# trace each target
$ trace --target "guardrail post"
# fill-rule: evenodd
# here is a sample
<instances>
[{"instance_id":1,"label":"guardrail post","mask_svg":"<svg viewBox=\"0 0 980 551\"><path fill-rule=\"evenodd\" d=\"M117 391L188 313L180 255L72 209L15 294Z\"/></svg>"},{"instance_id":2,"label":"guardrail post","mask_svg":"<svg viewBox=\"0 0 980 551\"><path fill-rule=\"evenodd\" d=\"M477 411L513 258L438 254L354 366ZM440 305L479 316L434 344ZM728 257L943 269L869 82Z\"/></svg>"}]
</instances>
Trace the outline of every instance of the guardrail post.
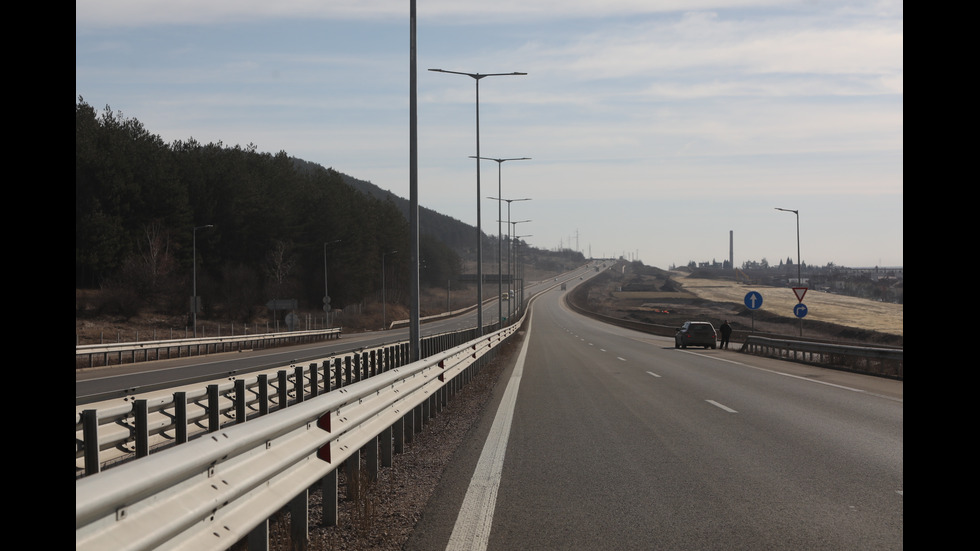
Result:
<instances>
[{"instance_id":1,"label":"guardrail post","mask_svg":"<svg viewBox=\"0 0 980 551\"><path fill-rule=\"evenodd\" d=\"M135 437L135 452L137 458L149 456L148 406L147 400L139 399L135 401L133 409L134 413Z\"/></svg>"},{"instance_id":2,"label":"guardrail post","mask_svg":"<svg viewBox=\"0 0 980 551\"><path fill-rule=\"evenodd\" d=\"M98 424L97 410L93 409L87 409L82 412L83 439L85 471L87 475L95 474L99 472L100 468L99 455Z\"/></svg>"},{"instance_id":3,"label":"guardrail post","mask_svg":"<svg viewBox=\"0 0 980 551\"><path fill-rule=\"evenodd\" d=\"M187 402L187 392L180 391L174 393L173 397L174 401L174 408L175 440L177 444L182 444L188 442L188 425Z\"/></svg>"},{"instance_id":4,"label":"guardrail post","mask_svg":"<svg viewBox=\"0 0 980 551\"><path fill-rule=\"evenodd\" d=\"M370 376L376 375L379 370L377 366L378 356L375 350L371 350L369 357L369 368Z\"/></svg>"},{"instance_id":5,"label":"guardrail post","mask_svg":"<svg viewBox=\"0 0 980 551\"><path fill-rule=\"evenodd\" d=\"M379 466L379 439L377 436L371 439L366 445L366 464L370 482L375 482L378 480Z\"/></svg>"},{"instance_id":6,"label":"guardrail post","mask_svg":"<svg viewBox=\"0 0 980 551\"><path fill-rule=\"evenodd\" d=\"M307 549L309 536L309 530L308 489L301 492L290 501L288 507L290 514L290 530L293 550L303 550Z\"/></svg>"},{"instance_id":7,"label":"guardrail post","mask_svg":"<svg viewBox=\"0 0 980 551\"><path fill-rule=\"evenodd\" d=\"M269 413L269 394L268 389L269 387L267 374L260 374L258 377L258 389L259 415L265 415Z\"/></svg>"},{"instance_id":8,"label":"guardrail post","mask_svg":"<svg viewBox=\"0 0 980 551\"><path fill-rule=\"evenodd\" d=\"M311 393L311 397L315 397L319 394L318 381L318 369L316 363L312 363L309 365L310 381ZM326 362L323 363L326 365Z\"/></svg>"},{"instance_id":9,"label":"guardrail post","mask_svg":"<svg viewBox=\"0 0 980 551\"><path fill-rule=\"evenodd\" d=\"M248 551L269 551L269 520L266 519L250 531L247 537L247 547Z\"/></svg>"},{"instance_id":10,"label":"guardrail post","mask_svg":"<svg viewBox=\"0 0 980 551\"><path fill-rule=\"evenodd\" d=\"M283 409L287 407L288 400L287 377L287 372L284 370L280 370L277 375L278 375L278 409Z\"/></svg>"},{"instance_id":11,"label":"guardrail post","mask_svg":"<svg viewBox=\"0 0 980 551\"><path fill-rule=\"evenodd\" d=\"M423 430L423 426L425 422L425 407L428 401L423 401L423 402L414 408L413 407L414 417L414 432L419 433Z\"/></svg>"},{"instance_id":12,"label":"guardrail post","mask_svg":"<svg viewBox=\"0 0 980 551\"><path fill-rule=\"evenodd\" d=\"M345 466L347 482L347 498L351 500L357 500L360 494L359 490L360 476L360 451L357 451L348 458L345 462Z\"/></svg>"},{"instance_id":13,"label":"guardrail post","mask_svg":"<svg viewBox=\"0 0 980 551\"><path fill-rule=\"evenodd\" d=\"M405 417L403 416L397 420L392 427L393 444L394 448L394 453L400 454L404 452Z\"/></svg>"},{"instance_id":14,"label":"guardrail post","mask_svg":"<svg viewBox=\"0 0 980 551\"><path fill-rule=\"evenodd\" d=\"M235 382L235 396L236 418L236 423L244 423L247 418L247 401L245 379L237 379Z\"/></svg>"},{"instance_id":15,"label":"guardrail post","mask_svg":"<svg viewBox=\"0 0 980 551\"><path fill-rule=\"evenodd\" d=\"M338 472L336 468L328 473L321 481L321 502L322 506L321 521L321 525L329 527L336 526L338 518Z\"/></svg>"},{"instance_id":16,"label":"guardrail post","mask_svg":"<svg viewBox=\"0 0 980 551\"><path fill-rule=\"evenodd\" d=\"M304 401L305 391L305 379L302 366L295 366L294 371L294 386L296 398L296 402L300 403Z\"/></svg>"},{"instance_id":17,"label":"guardrail post","mask_svg":"<svg viewBox=\"0 0 980 551\"><path fill-rule=\"evenodd\" d=\"M406 443L410 443L413 441L415 432L414 427L415 408L414 408L402 417L403 423L403 441Z\"/></svg>"},{"instance_id":18,"label":"guardrail post","mask_svg":"<svg viewBox=\"0 0 980 551\"><path fill-rule=\"evenodd\" d=\"M208 406L208 418L209 416L208 432L217 432L220 428L219 394L218 385L212 384L207 386Z\"/></svg>"},{"instance_id":19,"label":"guardrail post","mask_svg":"<svg viewBox=\"0 0 980 551\"><path fill-rule=\"evenodd\" d=\"M345 384L350 384L352 381L352 364L351 366L352 359L351 355L347 355L344 359L345 367Z\"/></svg>"},{"instance_id":20,"label":"guardrail post","mask_svg":"<svg viewBox=\"0 0 980 551\"><path fill-rule=\"evenodd\" d=\"M342 369L342 358L335 358L334 362L335 380L335 384L334 388L338 389L342 387L342 378L343 374Z\"/></svg>"},{"instance_id":21,"label":"guardrail post","mask_svg":"<svg viewBox=\"0 0 980 551\"><path fill-rule=\"evenodd\" d=\"M390 426L382 431L379 437L381 464L382 467L391 467L393 458L392 427Z\"/></svg>"}]
</instances>

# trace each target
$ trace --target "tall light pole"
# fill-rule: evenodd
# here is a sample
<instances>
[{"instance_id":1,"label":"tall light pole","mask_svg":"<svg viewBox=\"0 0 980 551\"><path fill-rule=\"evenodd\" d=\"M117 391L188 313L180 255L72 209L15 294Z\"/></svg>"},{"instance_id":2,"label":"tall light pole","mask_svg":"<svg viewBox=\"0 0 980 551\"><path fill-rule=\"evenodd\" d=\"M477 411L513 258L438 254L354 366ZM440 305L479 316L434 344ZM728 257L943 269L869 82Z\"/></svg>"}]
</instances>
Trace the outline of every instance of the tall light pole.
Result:
<instances>
[{"instance_id":1,"label":"tall light pole","mask_svg":"<svg viewBox=\"0 0 980 551\"><path fill-rule=\"evenodd\" d=\"M802 287L801 267L800 256L800 245L799 222L799 211L790 209L778 208L777 206L776 210L794 213L796 216L797 243L798 255L798 260L797 264L798 270L798 284Z\"/></svg>"},{"instance_id":2,"label":"tall light pole","mask_svg":"<svg viewBox=\"0 0 980 551\"><path fill-rule=\"evenodd\" d=\"M417 59L416 36L416 0L410 0L410 153L410 206L409 215L410 237L410 309L409 337L410 343L410 362L421 360L420 314L419 235L418 161L417 130Z\"/></svg>"},{"instance_id":3,"label":"tall light pole","mask_svg":"<svg viewBox=\"0 0 980 551\"><path fill-rule=\"evenodd\" d=\"M515 236L512 240L515 240L519 237L516 236L516 224L523 223L531 222L531 220L522 220L518 221L513 221L515 222L507 221L510 225L510 234ZM515 274L518 271L515 265ZM516 250L515 252L515 263L516 265ZM531 235L527 235L523 237L528 237ZM515 286L515 295L516 293L516 284ZM522 290L523 293L523 287Z\"/></svg>"},{"instance_id":4,"label":"tall light pole","mask_svg":"<svg viewBox=\"0 0 980 551\"><path fill-rule=\"evenodd\" d=\"M802 287L801 265L800 248L799 219L799 214L798 210L780 208L776 207L775 210L794 213L796 215L797 243L797 255L798 259L797 261L798 273L798 285ZM799 331L801 338L803 334L802 318L799 318Z\"/></svg>"},{"instance_id":5,"label":"tall light pole","mask_svg":"<svg viewBox=\"0 0 980 551\"><path fill-rule=\"evenodd\" d=\"M506 201L508 205L508 215L507 219L509 234L509 236L513 235L513 227L511 224L511 202L526 201L532 200L530 198L512 199L505 199L490 197L490 199L495 199L499 201ZM511 289L512 279L511 270L512 242L511 244L512 239L510 236L508 240L508 274L509 278L508 293L509 300L514 297L511 296ZM509 305L508 312L508 318L510 318L513 309L510 303Z\"/></svg>"},{"instance_id":6,"label":"tall light pole","mask_svg":"<svg viewBox=\"0 0 980 551\"><path fill-rule=\"evenodd\" d=\"M483 336L483 281L482 258L482 233L480 201L481 197L480 186L480 154L479 111L479 80L491 76L511 76L526 75L527 73L519 72L486 74L451 71L440 69L429 69L430 71L468 76L474 79L476 86L476 158L477 178L476 182L477 210L477 265L478 287L477 291L478 313L478 319L477 336Z\"/></svg>"},{"instance_id":7,"label":"tall light pole","mask_svg":"<svg viewBox=\"0 0 980 551\"><path fill-rule=\"evenodd\" d=\"M382 288L383 296L382 294L383 312L383 328L381 329L386 329L387 325L386 320L386 295L385 272L385 256L395 254L399 251L395 250L394 251L386 252L382 254Z\"/></svg>"},{"instance_id":8,"label":"tall light pole","mask_svg":"<svg viewBox=\"0 0 980 551\"><path fill-rule=\"evenodd\" d=\"M330 313L331 309L330 302L331 300L329 296L327 282L328 278L327 276L328 272L327 267L327 246L338 243L342 241L340 239L324 243L323 255L324 261L324 286L325 288L323 301L326 320L326 327L330 328Z\"/></svg>"},{"instance_id":9,"label":"tall light pole","mask_svg":"<svg viewBox=\"0 0 980 551\"><path fill-rule=\"evenodd\" d=\"M487 197L498 201L498 215L497 219L498 223L498 293L498 320L501 324L503 320L502 309L502 283L501 279L502 269L502 214L501 210L502 206L501 191L501 181L502 163L506 161L517 160L531 160L528 157L503 159L497 158L475 157L470 158L476 158L480 160L490 160L498 162L498 197Z\"/></svg>"},{"instance_id":10,"label":"tall light pole","mask_svg":"<svg viewBox=\"0 0 980 551\"><path fill-rule=\"evenodd\" d=\"M193 334L195 338L197 335L196 330L197 312L199 308L199 301L196 290L196 232L198 229L213 228L214 226L210 224L207 225L199 226L193 228L192 235L193 266L192 271L193 274L192 279L192 297L191 302L193 321Z\"/></svg>"},{"instance_id":11,"label":"tall light pole","mask_svg":"<svg viewBox=\"0 0 980 551\"><path fill-rule=\"evenodd\" d=\"M515 273L519 272L519 278L521 282L519 304L522 311L524 304L524 273L523 268L524 266L523 259L515 253ZM526 237L532 237L531 233L526 235L515 236L515 251L520 251L520 239ZM516 293L516 285L515 287L515 295Z\"/></svg>"}]
</instances>

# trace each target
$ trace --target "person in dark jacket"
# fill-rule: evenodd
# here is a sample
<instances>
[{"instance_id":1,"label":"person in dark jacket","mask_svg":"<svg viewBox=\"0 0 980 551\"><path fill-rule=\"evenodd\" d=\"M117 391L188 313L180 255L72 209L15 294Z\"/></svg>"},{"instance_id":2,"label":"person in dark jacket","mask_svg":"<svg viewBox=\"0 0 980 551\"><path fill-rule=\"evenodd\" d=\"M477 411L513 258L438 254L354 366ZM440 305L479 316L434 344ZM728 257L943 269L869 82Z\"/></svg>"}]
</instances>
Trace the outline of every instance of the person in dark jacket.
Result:
<instances>
[{"instance_id":1,"label":"person in dark jacket","mask_svg":"<svg viewBox=\"0 0 980 551\"><path fill-rule=\"evenodd\" d=\"M727 349L729 344L730 337L732 332L732 328L726 319L720 326L721 340L720 348Z\"/></svg>"}]
</instances>

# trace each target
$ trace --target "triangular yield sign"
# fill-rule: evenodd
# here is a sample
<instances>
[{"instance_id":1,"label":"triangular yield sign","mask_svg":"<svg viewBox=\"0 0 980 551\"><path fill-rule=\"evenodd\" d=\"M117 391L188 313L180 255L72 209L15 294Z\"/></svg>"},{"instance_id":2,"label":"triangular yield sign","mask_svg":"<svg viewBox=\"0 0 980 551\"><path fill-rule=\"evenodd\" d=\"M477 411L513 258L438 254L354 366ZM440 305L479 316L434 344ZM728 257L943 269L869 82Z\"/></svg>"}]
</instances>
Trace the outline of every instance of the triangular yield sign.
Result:
<instances>
[{"instance_id":1,"label":"triangular yield sign","mask_svg":"<svg viewBox=\"0 0 980 551\"><path fill-rule=\"evenodd\" d=\"M793 287L794 294L795 294L799 302L802 303L804 297L808 288L806 287Z\"/></svg>"}]
</instances>

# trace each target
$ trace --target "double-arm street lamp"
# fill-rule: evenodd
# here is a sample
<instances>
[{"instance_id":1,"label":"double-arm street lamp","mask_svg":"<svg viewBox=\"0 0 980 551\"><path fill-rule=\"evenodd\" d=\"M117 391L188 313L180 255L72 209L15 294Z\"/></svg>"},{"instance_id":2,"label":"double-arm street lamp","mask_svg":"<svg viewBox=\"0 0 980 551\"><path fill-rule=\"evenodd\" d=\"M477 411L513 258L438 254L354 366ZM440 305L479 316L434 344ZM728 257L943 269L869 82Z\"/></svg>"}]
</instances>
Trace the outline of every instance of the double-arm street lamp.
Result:
<instances>
[{"instance_id":1,"label":"double-arm street lamp","mask_svg":"<svg viewBox=\"0 0 980 551\"><path fill-rule=\"evenodd\" d=\"M508 290L508 294L509 298L513 298L511 288L512 288L513 278L511 266L511 259L513 252L513 248L512 244L513 238L512 236L514 227L511 222L511 202L530 201L530 198L510 199L506 199L490 198L495 199L506 201L508 205L508 215L507 219L508 227L508 266L508 275L509 279ZM508 313L508 318L510 318L513 309L509 304Z\"/></svg>"},{"instance_id":2,"label":"double-arm street lamp","mask_svg":"<svg viewBox=\"0 0 980 551\"><path fill-rule=\"evenodd\" d=\"M483 296L482 243L481 208L480 203L481 194L480 189L480 149L479 116L479 81L484 78L492 76L516 76L528 74L522 72L500 73L483 74L462 72L439 69L429 69L430 71L468 76L474 79L476 86L476 150L477 178L476 182L477 188L476 192L477 200L477 276L478 280L477 299L478 324L477 331L478 337L483 335L483 310L482 306Z\"/></svg>"},{"instance_id":3,"label":"double-arm street lamp","mask_svg":"<svg viewBox=\"0 0 980 551\"><path fill-rule=\"evenodd\" d=\"M214 228L212 224L194 227L192 233L192 252L193 256L192 295L191 303L193 322L193 333L194 337L197 337L196 326L197 314L199 307L199 301L196 290L196 231L199 229Z\"/></svg>"},{"instance_id":4,"label":"double-arm street lamp","mask_svg":"<svg viewBox=\"0 0 980 551\"><path fill-rule=\"evenodd\" d=\"M516 221L512 222L508 220L511 229L510 234L513 236L510 241L515 242L514 248L516 245L516 240L522 237L529 237L532 235L518 236L516 234L516 225L520 223L527 223L532 221L530 220L524 220ZM516 248L514 252L515 258L515 274L517 273L516 260ZM522 289L521 291L523 295L523 278L522 281ZM515 295L516 293L516 284L515 286Z\"/></svg>"},{"instance_id":5,"label":"double-arm street lamp","mask_svg":"<svg viewBox=\"0 0 980 551\"><path fill-rule=\"evenodd\" d=\"M527 157L517 158L507 158L503 159L499 158L475 157L470 157L482 160L491 160L498 163L498 197L487 197L490 199L496 199L498 203L498 271L498 320L502 323L503 319L502 304L502 283L501 279L502 265L502 231L501 227L502 221L502 213L501 211L503 199L500 198L501 192L501 181L502 163L507 161L518 160L531 160ZM508 200L508 214L510 209L510 202L514 200Z\"/></svg>"}]
</instances>

